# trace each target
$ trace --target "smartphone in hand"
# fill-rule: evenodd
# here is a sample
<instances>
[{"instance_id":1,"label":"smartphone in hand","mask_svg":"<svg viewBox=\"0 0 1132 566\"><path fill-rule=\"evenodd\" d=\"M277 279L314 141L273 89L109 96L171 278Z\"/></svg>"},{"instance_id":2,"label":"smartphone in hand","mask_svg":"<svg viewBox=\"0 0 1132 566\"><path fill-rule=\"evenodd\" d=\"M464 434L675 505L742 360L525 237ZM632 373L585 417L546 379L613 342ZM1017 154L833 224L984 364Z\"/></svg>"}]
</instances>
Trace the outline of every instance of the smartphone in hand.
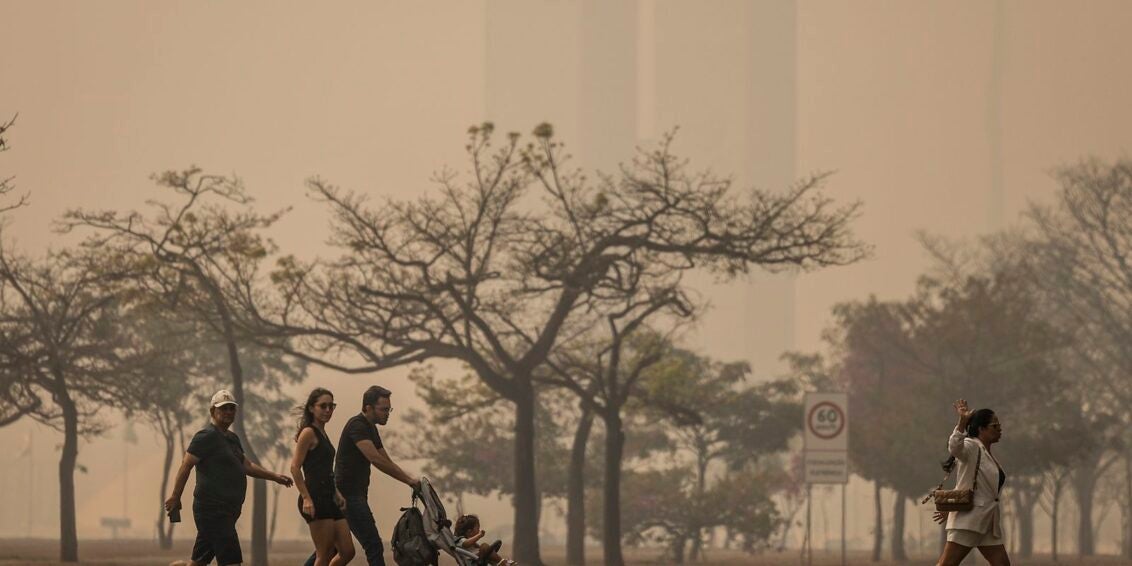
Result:
<instances>
[{"instance_id":1,"label":"smartphone in hand","mask_svg":"<svg viewBox=\"0 0 1132 566\"><path fill-rule=\"evenodd\" d=\"M171 523L177 523L181 522L181 518L180 507L176 507L168 512L168 518Z\"/></svg>"}]
</instances>

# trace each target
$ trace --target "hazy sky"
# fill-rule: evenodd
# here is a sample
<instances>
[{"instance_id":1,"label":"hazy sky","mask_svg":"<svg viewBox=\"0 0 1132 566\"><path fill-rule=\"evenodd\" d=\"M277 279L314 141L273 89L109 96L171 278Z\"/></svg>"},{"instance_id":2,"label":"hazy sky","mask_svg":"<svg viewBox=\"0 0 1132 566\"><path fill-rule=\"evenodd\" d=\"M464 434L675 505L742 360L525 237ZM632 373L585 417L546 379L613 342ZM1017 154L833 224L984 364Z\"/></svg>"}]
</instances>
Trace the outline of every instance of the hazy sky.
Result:
<instances>
[{"instance_id":1,"label":"hazy sky","mask_svg":"<svg viewBox=\"0 0 1132 566\"><path fill-rule=\"evenodd\" d=\"M802 349L817 349L832 304L873 294L890 299L908 294L926 262L912 234L919 230L966 238L1014 220L1029 200L1043 200L1055 189L1047 171L1085 155L1123 157L1132 141L1130 55L1124 28L1132 16L1132 3L1117 1L799 2L794 13L794 50L780 54L781 65L794 65L795 82L745 85L694 76L671 91L648 88L679 63L713 68L747 47L719 39L744 32L743 23L727 31L705 22L735 22L731 12L749 14L740 2L713 2L683 30L651 24L690 5L627 3L608 25L594 3L539 2L512 13L516 3L451 2L314 4L149 2L78 3L0 0L4 44L0 50L0 119L19 112L0 170L31 194L32 206L15 214L5 236L33 253L67 241L51 231L51 220L69 207L137 208L158 194L147 177L154 172L196 164L209 171L239 174L263 209L294 207L272 234L282 249L305 255L325 254L326 214L304 196L303 180L314 174L376 198L409 198L429 189L429 175L446 164L463 171L464 132L469 124L514 115L519 123L497 123L498 129L528 131L543 118L555 122L565 141L583 155L597 133L579 126L585 109L602 101L587 89L582 64L624 47L620 34L632 34L634 44L636 129L627 139L642 140L679 124L677 151L697 165L720 167L745 182L743 166L710 142L729 139L743 93L794 92L793 171L837 170L826 186L839 199L865 202L856 232L876 249L868 262L798 277L792 342ZM78 477L80 537L104 536L97 518L122 508L121 442L83 443L79 458L91 471ZM732 326L749 286L736 283L701 288L716 307L689 342L722 359L746 356ZM38 428L32 533L52 537L57 531L53 432ZM157 462L149 432L141 431L129 510L139 536L146 536L157 507ZM27 459L0 472L0 499L26 509ZM341 399L355 400L370 380L315 372L312 380L332 387ZM706 49L702 60L653 50L675 32ZM667 123L666 99L696 101L696 123ZM0 430L3 451L21 450L30 427L23 424ZM373 378L393 387L402 406L415 403L401 371ZM26 534L26 514L0 514L0 536ZM289 492L281 517L281 537L300 534ZM499 56L497 38L518 29L530 39ZM867 490L854 489L851 499L871 510ZM391 502L379 516L386 532L394 516ZM1001 205L994 198L995 162L1001 177ZM345 417L329 425L335 437ZM498 85L528 85L518 92Z\"/></svg>"}]
</instances>

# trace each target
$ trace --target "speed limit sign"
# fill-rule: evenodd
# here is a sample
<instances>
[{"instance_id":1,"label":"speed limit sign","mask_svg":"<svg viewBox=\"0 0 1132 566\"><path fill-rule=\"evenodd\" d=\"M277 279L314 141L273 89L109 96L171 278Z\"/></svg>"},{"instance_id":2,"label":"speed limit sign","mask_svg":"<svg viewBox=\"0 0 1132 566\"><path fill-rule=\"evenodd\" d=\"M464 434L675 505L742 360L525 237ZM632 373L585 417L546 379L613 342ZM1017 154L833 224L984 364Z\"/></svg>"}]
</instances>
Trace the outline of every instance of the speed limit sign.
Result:
<instances>
[{"instance_id":1,"label":"speed limit sign","mask_svg":"<svg viewBox=\"0 0 1132 566\"><path fill-rule=\"evenodd\" d=\"M807 424L813 435L820 439L827 440L838 437L845 427L845 416L844 411L840 405L827 401L823 401L816 404L808 411Z\"/></svg>"},{"instance_id":2,"label":"speed limit sign","mask_svg":"<svg viewBox=\"0 0 1132 566\"><path fill-rule=\"evenodd\" d=\"M843 393L806 393L803 416L805 479L807 483L846 483L848 479L848 414L847 395Z\"/></svg>"},{"instance_id":3,"label":"speed limit sign","mask_svg":"<svg viewBox=\"0 0 1132 566\"><path fill-rule=\"evenodd\" d=\"M846 485L849 480L848 436L849 432L847 393L806 393L804 401L803 423L804 431L804 449L803 453L804 479L807 486L806 541L812 540L811 524L812 484L842 484L841 552L842 564L845 564L846 542Z\"/></svg>"},{"instance_id":4,"label":"speed limit sign","mask_svg":"<svg viewBox=\"0 0 1132 566\"><path fill-rule=\"evenodd\" d=\"M847 395L843 393L808 393L805 398L804 420L805 434L805 447L806 451L848 450L848 424Z\"/></svg>"}]
</instances>

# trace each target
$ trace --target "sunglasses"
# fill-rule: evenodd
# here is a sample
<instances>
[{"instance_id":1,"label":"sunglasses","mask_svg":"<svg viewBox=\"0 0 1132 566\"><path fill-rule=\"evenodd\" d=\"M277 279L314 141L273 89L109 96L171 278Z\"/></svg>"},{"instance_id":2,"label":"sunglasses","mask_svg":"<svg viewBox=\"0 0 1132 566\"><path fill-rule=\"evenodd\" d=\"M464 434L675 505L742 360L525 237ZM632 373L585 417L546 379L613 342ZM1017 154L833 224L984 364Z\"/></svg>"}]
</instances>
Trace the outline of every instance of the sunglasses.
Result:
<instances>
[{"instance_id":1,"label":"sunglasses","mask_svg":"<svg viewBox=\"0 0 1132 566\"><path fill-rule=\"evenodd\" d=\"M319 403L314 405L324 410L332 410L336 409L337 404L332 402L330 403Z\"/></svg>"}]
</instances>

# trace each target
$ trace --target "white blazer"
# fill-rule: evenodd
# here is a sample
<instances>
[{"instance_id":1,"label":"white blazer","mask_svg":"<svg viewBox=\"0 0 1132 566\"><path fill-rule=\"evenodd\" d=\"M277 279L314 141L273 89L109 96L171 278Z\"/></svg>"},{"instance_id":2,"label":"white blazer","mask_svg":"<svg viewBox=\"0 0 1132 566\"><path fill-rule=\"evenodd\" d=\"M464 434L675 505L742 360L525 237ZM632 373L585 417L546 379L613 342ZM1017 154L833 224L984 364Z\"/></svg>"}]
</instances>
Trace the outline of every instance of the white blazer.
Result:
<instances>
[{"instance_id":1,"label":"white blazer","mask_svg":"<svg viewBox=\"0 0 1132 566\"><path fill-rule=\"evenodd\" d=\"M974 494L974 508L970 511L949 513L946 528L967 530L983 533L992 533L998 537L1002 538L999 498L999 466L979 439L967 437L966 432L955 429L948 439L948 450L958 461L957 477L955 489L971 488L974 482L975 474L978 473L978 482ZM975 464L979 460L979 469L975 471ZM977 457L982 451L981 462Z\"/></svg>"}]
</instances>

